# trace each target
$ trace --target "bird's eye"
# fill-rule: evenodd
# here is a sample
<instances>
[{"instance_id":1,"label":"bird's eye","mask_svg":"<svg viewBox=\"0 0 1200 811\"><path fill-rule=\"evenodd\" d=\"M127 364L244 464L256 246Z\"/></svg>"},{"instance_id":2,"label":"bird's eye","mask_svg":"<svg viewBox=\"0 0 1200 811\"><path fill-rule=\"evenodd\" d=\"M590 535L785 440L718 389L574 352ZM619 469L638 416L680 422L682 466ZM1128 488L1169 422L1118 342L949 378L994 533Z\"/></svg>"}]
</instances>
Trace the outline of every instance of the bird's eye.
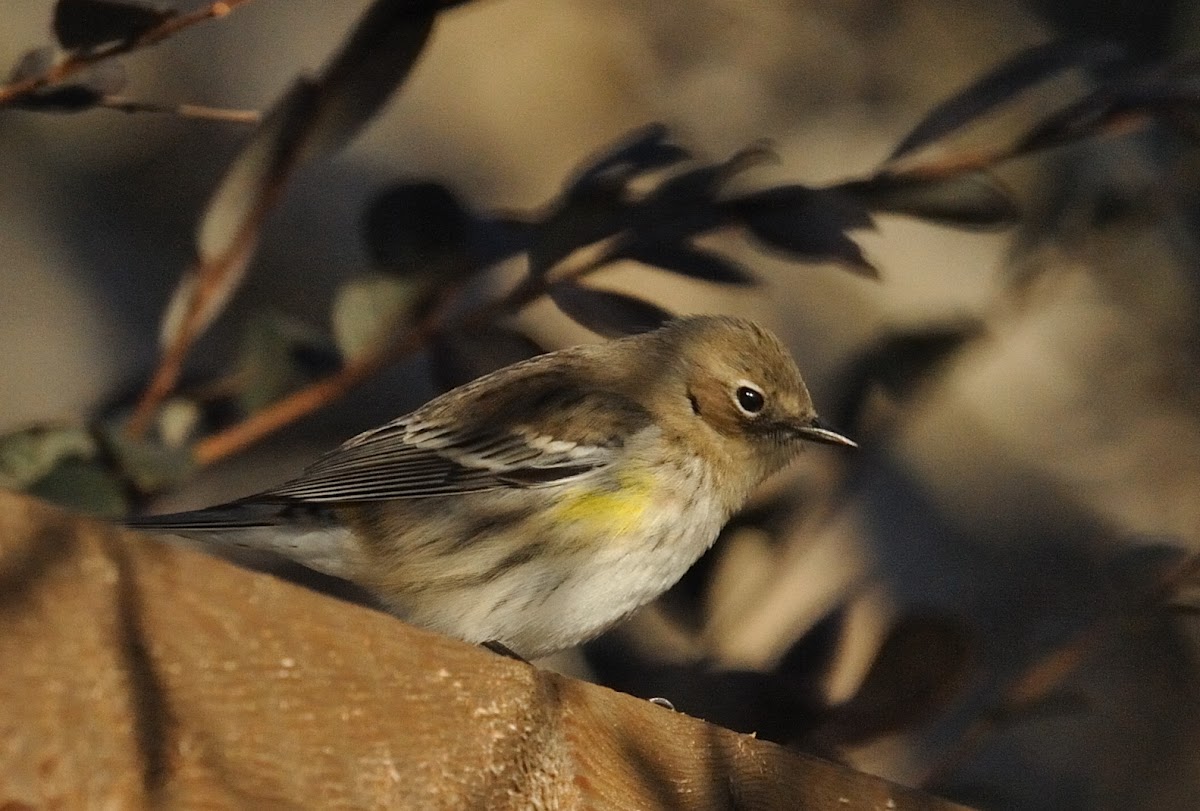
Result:
<instances>
[{"instance_id":1,"label":"bird's eye","mask_svg":"<svg viewBox=\"0 0 1200 811\"><path fill-rule=\"evenodd\" d=\"M744 413L752 416L758 414L764 408L765 402L764 394L759 389L747 384L742 384L736 389L735 396L735 400L740 410Z\"/></svg>"}]
</instances>

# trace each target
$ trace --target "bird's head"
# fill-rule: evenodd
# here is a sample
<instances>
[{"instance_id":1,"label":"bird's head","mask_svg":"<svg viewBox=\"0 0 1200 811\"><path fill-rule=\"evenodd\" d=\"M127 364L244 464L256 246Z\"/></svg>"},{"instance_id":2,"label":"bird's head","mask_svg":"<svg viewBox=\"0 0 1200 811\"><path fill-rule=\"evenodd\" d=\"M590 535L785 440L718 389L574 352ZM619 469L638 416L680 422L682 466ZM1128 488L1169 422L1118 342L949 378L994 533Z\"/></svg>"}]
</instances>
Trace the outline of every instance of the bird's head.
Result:
<instances>
[{"instance_id":1,"label":"bird's head","mask_svg":"<svg viewBox=\"0 0 1200 811\"><path fill-rule=\"evenodd\" d=\"M759 479L785 466L806 441L854 447L855 442L821 425L808 391L791 356L776 336L752 321L736 318L703 316L676 320L662 330L663 338L671 342L681 362L684 403L674 402L681 419L699 421L704 435L748 473L755 470Z\"/></svg>"}]
</instances>

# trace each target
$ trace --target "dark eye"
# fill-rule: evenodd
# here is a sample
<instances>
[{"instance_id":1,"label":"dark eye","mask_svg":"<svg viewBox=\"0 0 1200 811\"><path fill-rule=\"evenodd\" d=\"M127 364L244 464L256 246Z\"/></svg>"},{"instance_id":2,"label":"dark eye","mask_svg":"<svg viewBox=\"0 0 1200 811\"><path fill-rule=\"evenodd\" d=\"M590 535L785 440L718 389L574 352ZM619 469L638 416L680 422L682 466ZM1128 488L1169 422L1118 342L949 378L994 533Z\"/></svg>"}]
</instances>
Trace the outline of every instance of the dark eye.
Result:
<instances>
[{"instance_id":1,"label":"dark eye","mask_svg":"<svg viewBox=\"0 0 1200 811\"><path fill-rule=\"evenodd\" d=\"M763 394L760 390L748 385L743 385L738 387L735 393L735 397L737 404L742 411L747 414L752 415L759 413L763 408L765 404L765 399Z\"/></svg>"}]
</instances>

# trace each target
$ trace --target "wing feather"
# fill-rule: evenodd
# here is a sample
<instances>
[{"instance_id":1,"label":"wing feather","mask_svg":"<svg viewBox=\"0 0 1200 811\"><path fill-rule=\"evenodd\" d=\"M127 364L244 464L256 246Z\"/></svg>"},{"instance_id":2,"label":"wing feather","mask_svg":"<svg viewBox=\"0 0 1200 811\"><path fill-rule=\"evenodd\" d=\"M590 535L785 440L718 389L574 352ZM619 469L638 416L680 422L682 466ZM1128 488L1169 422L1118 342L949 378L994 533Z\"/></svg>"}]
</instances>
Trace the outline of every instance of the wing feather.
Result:
<instances>
[{"instance_id":1,"label":"wing feather","mask_svg":"<svg viewBox=\"0 0 1200 811\"><path fill-rule=\"evenodd\" d=\"M301 476L262 495L269 498L320 503L373 501L463 494L505 488L546 487L591 474L608 466L616 456L627 434L650 423L649 413L631 399L606 390L581 391L577 386L565 385L562 373L527 376L517 385L494 388L479 387L474 397L450 403L444 395L417 411L355 437L312 464Z\"/></svg>"}]
</instances>

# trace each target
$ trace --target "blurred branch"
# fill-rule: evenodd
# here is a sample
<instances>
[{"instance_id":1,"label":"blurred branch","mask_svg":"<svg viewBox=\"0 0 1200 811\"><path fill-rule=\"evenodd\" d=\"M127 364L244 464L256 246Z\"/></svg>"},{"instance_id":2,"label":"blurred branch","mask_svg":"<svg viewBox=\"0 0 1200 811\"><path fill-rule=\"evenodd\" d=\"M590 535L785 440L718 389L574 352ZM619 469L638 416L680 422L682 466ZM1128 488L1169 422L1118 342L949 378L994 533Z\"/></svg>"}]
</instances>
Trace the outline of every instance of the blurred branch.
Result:
<instances>
[{"instance_id":1,"label":"blurred branch","mask_svg":"<svg viewBox=\"0 0 1200 811\"><path fill-rule=\"evenodd\" d=\"M165 313L160 339L163 350L157 367L128 424L129 435L136 438L144 434L155 412L177 383L191 345L216 318L245 277L263 222L278 202L296 169L305 163L331 155L356 136L406 80L429 39L438 13L471 0L374 0L316 78L300 77L273 107L226 172L210 200L197 230L197 261L183 274ZM357 380L355 365L343 372Z\"/></svg>"},{"instance_id":2,"label":"blurred branch","mask_svg":"<svg viewBox=\"0 0 1200 811\"><path fill-rule=\"evenodd\" d=\"M68 54L45 71L18 79L0 87L0 108L33 94L45 87L61 82L96 64L119 55L152 46L194 25L225 16L251 0L223 0L188 13L168 17L160 24L131 39L121 40L100 48L76 51Z\"/></svg>"},{"instance_id":3,"label":"blurred branch","mask_svg":"<svg viewBox=\"0 0 1200 811\"><path fill-rule=\"evenodd\" d=\"M290 424L335 402L382 370L426 348L435 336L452 328L472 328L490 323L504 315L514 313L546 294L553 284L581 278L607 264L612 258L612 248L601 254L547 276L526 276L504 296L488 302L450 323L447 318L454 290L442 296L428 314L399 335L354 359L337 372L300 389L254 413L242 421L198 441L193 449L196 463L202 466L214 463L234 454Z\"/></svg>"},{"instance_id":4,"label":"blurred branch","mask_svg":"<svg viewBox=\"0 0 1200 811\"><path fill-rule=\"evenodd\" d=\"M201 119L251 125L260 123L263 115L258 111L220 108L191 104L162 104L138 101L118 96L105 96L99 101L97 106L125 113L148 113L167 114L187 118Z\"/></svg>"},{"instance_id":5,"label":"blurred branch","mask_svg":"<svg viewBox=\"0 0 1200 811\"><path fill-rule=\"evenodd\" d=\"M918 784L924 786L937 785L983 748L991 737L1027 718L1040 717L1051 711L1057 711L1063 703L1062 698L1074 698L1063 686L1102 644L1113 639L1113 631L1131 620L1164 608L1184 587L1200 578L1200 555L1192 555L1165 566L1142 592L1113 610L1101 612L1067 641L1032 661L1007 685L995 707L989 712L980 713L947 753ZM1067 701L1066 705L1073 711L1079 708L1079 702Z\"/></svg>"}]
</instances>

